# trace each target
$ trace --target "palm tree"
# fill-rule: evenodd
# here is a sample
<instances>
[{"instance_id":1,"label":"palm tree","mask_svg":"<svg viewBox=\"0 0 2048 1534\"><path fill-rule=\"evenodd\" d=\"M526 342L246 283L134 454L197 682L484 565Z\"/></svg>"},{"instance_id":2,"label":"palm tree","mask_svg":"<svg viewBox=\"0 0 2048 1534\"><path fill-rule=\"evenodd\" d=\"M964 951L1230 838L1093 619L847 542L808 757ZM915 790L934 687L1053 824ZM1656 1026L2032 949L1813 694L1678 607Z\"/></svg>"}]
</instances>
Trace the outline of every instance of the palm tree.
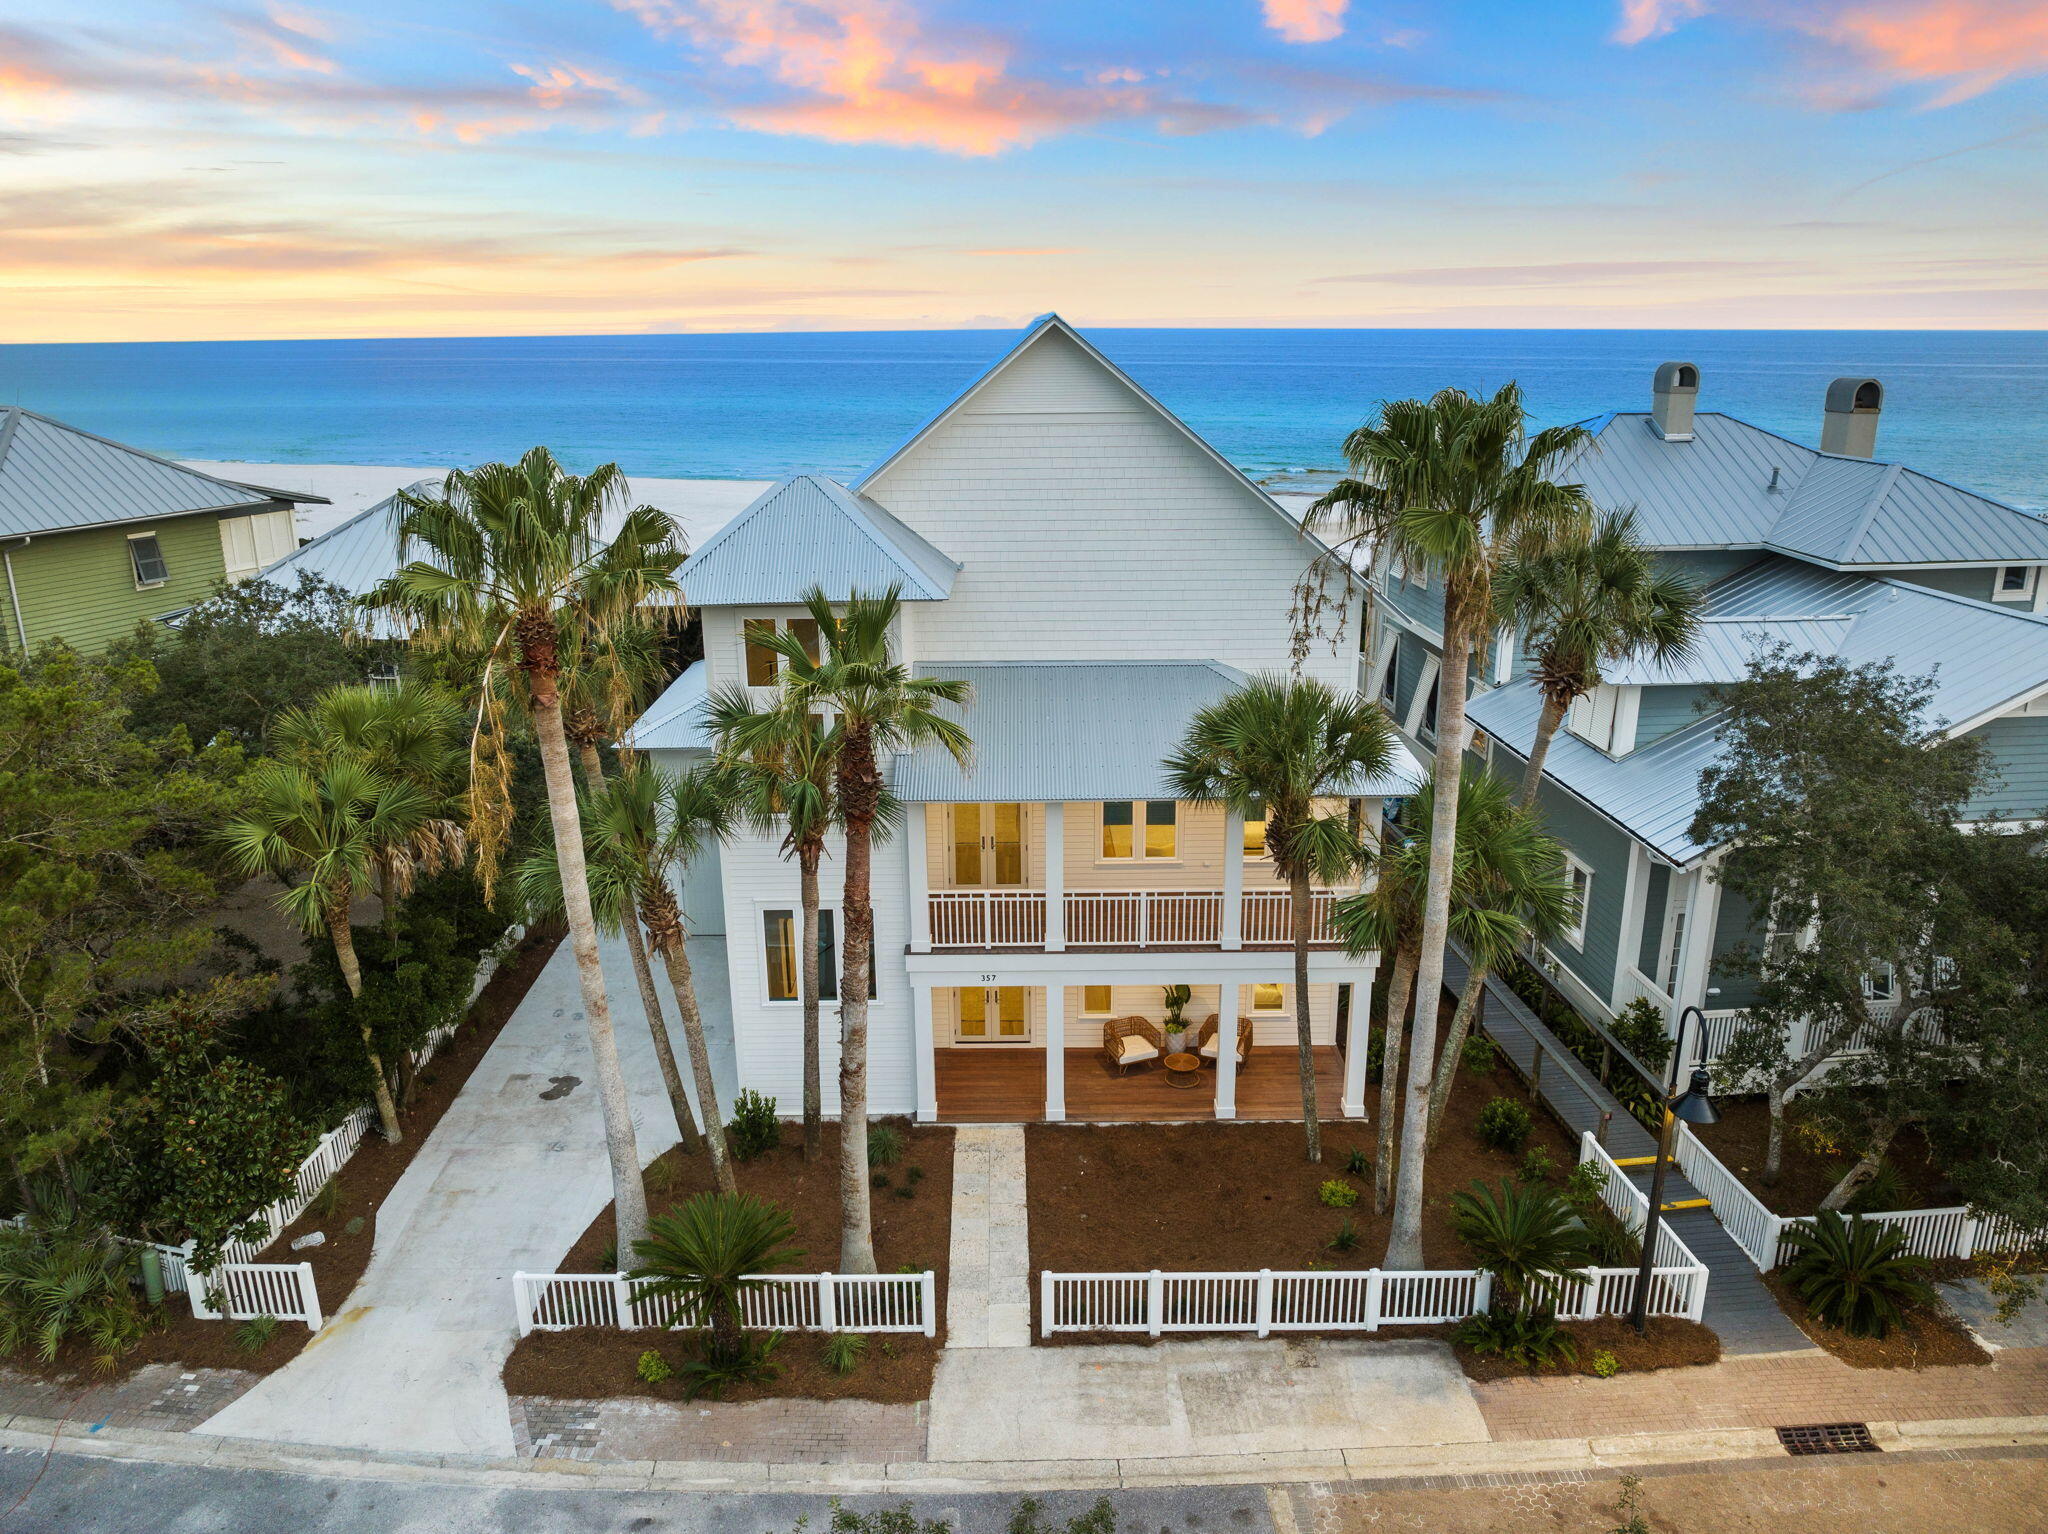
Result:
<instances>
[{"instance_id":1,"label":"palm tree","mask_svg":"<svg viewBox=\"0 0 2048 1534\"><path fill-rule=\"evenodd\" d=\"M1592 1264L1589 1234L1565 1200L1546 1187L1519 1187L1503 1178L1495 1192L1478 1181L1451 1196L1453 1230L1472 1253L1476 1265L1496 1279L1489 1308L1496 1313L1518 1312L1533 1302L1537 1312L1554 1312L1564 1289L1585 1282L1580 1270Z\"/></svg>"},{"instance_id":2,"label":"palm tree","mask_svg":"<svg viewBox=\"0 0 2048 1534\"><path fill-rule=\"evenodd\" d=\"M820 871L828 833L838 819L834 780L844 731L782 706L758 708L744 687L723 688L710 699L705 713L722 757L733 769L748 820L759 829L780 829L784 855L794 857L799 870L802 941L800 989L803 1019L803 1113L805 1159L817 1160L823 1152L820 970Z\"/></svg>"},{"instance_id":3,"label":"palm tree","mask_svg":"<svg viewBox=\"0 0 2048 1534\"><path fill-rule=\"evenodd\" d=\"M481 664L484 674L471 755L471 835L486 892L491 891L510 827L510 759L504 739L507 693L522 695L537 736L611 1168L621 1249L645 1234L647 1213L627 1088L620 1064L598 947L573 772L562 711L559 608L573 603L592 632L604 634L639 620L639 608L655 595L674 593L684 544L669 516L647 505L625 511L617 533L604 537L605 513L625 507L628 488L616 465L607 464L582 477L566 473L545 448L535 447L515 465L495 463L449 473L437 497L402 491L397 498L400 569L365 598L366 607L391 613L424 649L457 655ZM517 672L517 689L497 685L500 674Z\"/></svg>"},{"instance_id":4,"label":"palm tree","mask_svg":"<svg viewBox=\"0 0 2048 1534\"><path fill-rule=\"evenodd\" d=\"M1332 885L1362 870L1369 856L1344 813L1317 815L1318 803L1357 794L1364 781L1385 774L1395 759L1394 729L1377 703L1338 692L1318 680L1265 674L1253 677L1233 693L1196 713L1180 746L1162 764L1177 798L1220 801L1231 814L1256 817L1262 806L1266 823L1265 849L1290 891L1295 1011L1307 1160L1320 1161L1321 1152L1308 993L1308 966L1313 907L1312 881Z\"/></svg>"},{"instance_id":5,"label":"palm tree","mask_svg":"<svg viewBox=\"0 0 2048 1534\"><path fill-rule=\"evenodd\" d=\"M757 1276L787 1266L806 1253L788 1244L796 1233L789 1217L774 1203L751 1195L725 1192L697 1194L672 1213L652 1219L648 1235L635 1241L630 1251L640 1260L628 1276L640 1282L639 1298L677 1300L677 1324L701 1323L707 1330L706 1354L697 1373L701 1386L714 1392L758 1365L758 1351L749 1347L744 1332L743 1295L759 1285Z\"/></svg>"},{"instance_id":6,"label":"palm tree","mask_svg":"<svg viewBox=\"0 0 2048 1534\"><path fill-rule=\"evenodd\" d=\"M1413 989L1418 1001L1407 1072L1395 1208L1385 1266L1404 1269L1420 1268L1423 1172L1437 1030L1435 998L1440 994L1450 916L1460 764L1467 737L1465 707L1471 653L1494 629L1492 580L1508 548L1536 549L1590 516L1583 486L1556 483L1546 476L1562 457L1590 440L1582 427L1550 428L1528 437L1519 387L1511 383L1486 400L1449 388L1428 399L1389 402L1345 439L1345 453L1355 475L1318 500L1308 515L1312 522L1342 524L1337 546L1386 543L1408 568L1437 572L1443 582L1444 612L1433 780L1436 803Z\"/></svg>"},{"instance_id":7,"label":"palm tree","mask_svg":"<svg viewBox=\"0 0 2048 1534\"><path fill-rule=\"evenodd\" d=\"M367 888L385 848L409 842L432 817L432 803L411 784L379 773L357 759L337 755L316 768L274 759L257 763L248 780L250 807L221 831L230 858L247 875L271 874L288 880L278 906L298 919L309 934L326 930L352 1001L362 995L362 974L355 948L350 912L356 893ZM382 1132L391 1144L402 1139L395 1104L367 1017L355 1010Z\"/></svg>"},{"instance_id":8,"label":"palm tree","mask_svg":"<svg viewBox=\"0 0 2048 1534\"><path fill-rule=\"evenodd\" d=\"M1534 803L1548 749L1574 701L1601 683L1601 665L1644 656L1663 663L1688 654L1698 631L1703 598L1699 587L1683 575L1660 569L1651 550L1636 537L1633 512L1603 514L1596 522L1526 551L1515 550L1502 565L1494 590L1496 608L1524 634L1535 663L1532 679L1543 695L1542 709L1521 792L1522 803Z\"/></svg>"},{"instance_id":9,"label":"palm tree","mask_svg":"<svg viewBox=\"0 0 2048 1534\"><path fill-rule=\"evenodd\" d=\"M875 1273L867 1150L867 1031L873 936L871 881L872 845L888 807L880 764L885 757L923 745L936 744L964 765L971 755L972 742L960 724L939 714L940 705L965 705L972 693L966 681L916 676L893 655L890 635L900 607L899 588L892 586L878 596L852 592L838 613L820 587L805 593L804 606L819 630L819 659L813 660L800 636L784 631L760 637L783 661L784 706L799 715L835 714L839 740L833 782L846 841L842 901L840 1112L842 1239L841 1272Z\"/></svg>"}]
</instances>

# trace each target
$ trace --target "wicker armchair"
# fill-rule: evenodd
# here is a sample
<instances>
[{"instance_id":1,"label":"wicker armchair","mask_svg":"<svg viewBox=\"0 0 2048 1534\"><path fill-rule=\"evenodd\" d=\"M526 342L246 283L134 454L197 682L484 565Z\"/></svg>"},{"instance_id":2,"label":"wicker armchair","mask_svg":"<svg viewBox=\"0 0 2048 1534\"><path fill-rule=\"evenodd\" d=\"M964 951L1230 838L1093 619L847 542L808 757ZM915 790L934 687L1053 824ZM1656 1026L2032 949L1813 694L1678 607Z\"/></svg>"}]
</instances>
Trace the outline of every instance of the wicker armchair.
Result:
<instances>
[{"instance_id":1,"label":"wicker armchair","mask_svg":"<svg viewBox=\"0 0 2048 1534\"><path fill-rule=\"evenodd\" d=\"M1205 1061L1213 1063L1218 1059L1220 1051L1217 1039L1220 1018L1213 1013L1201 1027L1196 1037L1196 1053ZM1250 1019L1239 1019L1236 1032L1236 1064L1240 1071L1248 1066L1252 1039L1252 1024Z\"/></svg>"},{"instance_id":2,"label":"wicker armchair","mask_svg":"<svg viewBox=\"0 0 2048 1534\"><path fill-rule=\"evenodd\" d=\"M1158 1027L1140 1015L1110 1019L1104 1026L1101 1054L1106 1063L1122 1075L1133 1065L1160 1059L1164 1053L1164 1038Z\"/></svg>"}]
</instances>

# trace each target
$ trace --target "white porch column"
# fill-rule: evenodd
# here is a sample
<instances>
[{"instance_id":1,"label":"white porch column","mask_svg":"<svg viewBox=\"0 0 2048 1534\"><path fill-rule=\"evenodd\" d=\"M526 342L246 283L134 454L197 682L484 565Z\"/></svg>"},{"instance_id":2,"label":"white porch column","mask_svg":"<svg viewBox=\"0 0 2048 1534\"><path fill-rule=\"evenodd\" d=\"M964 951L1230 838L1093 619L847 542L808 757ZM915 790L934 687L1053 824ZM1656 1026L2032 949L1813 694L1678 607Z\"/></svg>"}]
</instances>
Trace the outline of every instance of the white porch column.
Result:
<instances>
[{"instance_id":1,"label":"white porch column","mask_svg":"<svg viewBox=\"0 0 2048 1534\"><path fill-rule=\"evenodd\" d=\"M1064 802L1052 802L1044 805L1044 849L1045 947L1047 951L1063 951L1065 947L1064 916Z\"/></svg>"},{"instance_id":2,"label":"white porch column","mask_svg":"<svg viewBox=\"0 0 2048 1534\"><path fill-rule=\"evenodd\" d=\"M1377 967L1377 962L1362 970L1353 981L1349 1015L1349 1030L1342 1058L1343 1079L1340 1103L1342 1113L1346 1118L1361 1119L1367 1118L1366 1095L1372 993Z\"/></svg>"},{"instance_id":3,"label":"white porch column","mask_svg":"<svg viewBox=\"0 0 2048 1534\"><path fill-rule=\"evenodd\" d=\"M937 1118L934 1042L934 987L928 982L913 977L911 982L913 1034L912 1047L917 1120L921 1122L934 1122Z\"/></svg>"},{"instance_id":4,"label":"white porch column","mask_svg":"<svg viewBox=\"0 0 2048 1534\"><path fill-rule=\"evenodd\" d=\"M1045 1072L1044 1119L1049 1122L1065 1120L1064 1062L1067 989L1064 985L1049 982L1045 987Z\"/></svg>"},{"instance_id":5,"label":"white porch column","mask_svg":"<svg viewBox=\"0 0 2048 1534\"><path fill-rule=\"evenodd\" d=\"M911 804L906 809L904 838L907 862L907 884L910 906L910 951L927 954L931 949L931 924L928 882L927 833L928 807L923 804Z\"/></svg>"},{"instance_id":6,"label":"white porch column","mask_svg":"<svg viewBox=\"0 0 2048 1534\"><path fill-rule=\"evenodd\" d=\"M1221 914L1220 947L1226 950L1236 950L1242 948L1243 870L1244 823L1241 815L1226 811L1224 837L1222 910Z\"/></svg>"},{"instance_id":7,"label":"white porch column","mask_svg":"<svg viewBox=\"0 0 2048 1534\"><path fill-rule=\"evenodd\" d=\"M1721 888L1712 875L1717 863L1710 859L1689 876L1690 885L1685 913L1685 922L1673 999L1680 1010L1688 1005L1707 1006L1709 998L1705 995L1718 918ZM1681 1070L1691 1063L1681 1062Z\"/></svg>"},{"instance_id":8,"label":"white porch column","mask_svg":"<svg viewBox=\"0 0 2048 1534\"><path fill-rule=\"evenodd\" d=\"M1641 844L1632 841L1629 846L1629 858L1624 888L1622 924L1617 956L1616 979L1613 995L1617 1010L1625 1003L1620 978L1622 966L1640 969L1639 960L1646 914L1650 860L1648 852Z\"/></svg>"},{"instance_id":9,"label":"white porch column","mask_svg":"<svg viewBox=\"0 0 2048 1534\"><path fill-rule=\"evenodd\" d=\"M1237 1034L1240 988L1235 980L1226 980L1219 987L1217 1051L1215 1072L1214 1115L1219 1121L1236 1117L1236 1087L1237 1064L1235 1047ZM1226 858L1226 868L1232 861Z\"/></svg>"}]
</instances>

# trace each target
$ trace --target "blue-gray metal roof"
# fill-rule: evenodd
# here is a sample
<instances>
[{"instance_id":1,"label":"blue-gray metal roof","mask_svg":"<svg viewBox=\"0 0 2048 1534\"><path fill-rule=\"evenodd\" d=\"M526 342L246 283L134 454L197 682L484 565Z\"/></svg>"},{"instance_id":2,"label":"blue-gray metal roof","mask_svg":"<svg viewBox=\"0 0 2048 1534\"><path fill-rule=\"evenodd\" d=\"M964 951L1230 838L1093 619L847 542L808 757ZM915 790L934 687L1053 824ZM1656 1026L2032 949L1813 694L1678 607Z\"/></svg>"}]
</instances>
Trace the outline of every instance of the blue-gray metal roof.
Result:
<instances>
[{"instance_id":1,"label":"blue-gray metal roof","mask_svg":"<svg viewBox=\"0 0 2048 1534\"><path fill-rule=\"evenodd\" d=\"M1692 441L1667 441L1656 432L1647 413L1619 412L1586 423L1595 443L1561 471L1585 484L1597 505L1636 509L1639 533L1652 546L1669 549L1751 548L1785 553L1837 567L2048 562L2048 521L1893 463L1826 454L1718 412L1697 415Z\"/></svg>"},{"instance_id":2,"label":"blue-gray metal roof","mask_svg":"<svg viewBox=\"0 0 2048 1534\"><path fill-rule=\"evenodd\" d=\"M397 569L396 498L393 494L282 557L262 572L263 578L289 586L301 572L312 573L354 595L361 596ZM432 493L441 485L439 479L423 479L406 488L419 493Z\"/></svg>"},{"instance_id":3,"label":"blue-gray metal roof","mask_svg":"<svg viewBox=\"0 0 2048 1534\"><path fill-rule=\"evenodd\" d=\"M1780 556L1767 556L1707 588L1704 609L1712 627L1728 630L1713 645L1745 647L1743 662L1773 638L1856 665L1888 660L1906 675L1934 675L1930 718L1952 729L1970 728L2048 685L2048 618L1895 580L1832 571ZM1546 762L1546 774L1666 858L1682 865L1706 850L1692 841L1689 828L1699 804L1699 773L1719 755L1719 717L1713 714L1618 760L1561 730ZM1541 701L1533 685L1515 684L1477 695L1469 706L1473 722L1521 754L1532 745ZM1831 643L1799 644L1800 634Z\"/></svg>"},{"instance_id":4,"label":"blue-gray metal roof","mask_svg":"<svg viewBox=\"0 0 2048 1534\"><path fill-rule=\"evenodd\" d=\"M878 504L824 476L799 473L777 483L703 545L680 572L684 596L694 606L794 604L814 585L839 602L855 591L878 592L895 584L905 600L933 601L946 599L960 566Z\"/></svg>"},{"instance_id":5,"label":"blue-gray metal roof","mask_svg":"<svg viewBox=\"0 0 2048 1534\"><path fill-rule=\"evenodd\" d=\"M301 502L323 502L323 497L276 490L225 480L87 432L29 410L15 407L0 411L0 537L18 537L210 511L255 511Z\"/></svg>"},{"instance_id":6,"label":"blue-gray metal roof","mask_svg":"<svg viewBox=\"0 0 2048 1534\"><path fill-rule=\"evenodd\" d=\"M701 660L687 667L633 725L624 743L638 750L678 749L707 750L712 745L702 714L708 695L708 669Z\"/></svg>"},{"instance_id":7,"label":"blue-gray metal roof","mask_svg":"<svg viewBox=\"0 0 2048 1534\"><path fill-rule=\"evenodd\" d=\"M892 789L905 802L1043 802L1173 798L1161 761L1178 744L1194 714L1242 685L1246 674L1216 662L1072 662L924 665L922 674L968 680L975 692L960 721L974 742L973 759L964 770L942 749L927 747L895 759ZM1398 742L1395 767L1382 778L1346 786L1349 794L1372 796L1413 792L1426 773Z\"/></svg>"},{"instance_id":8,"label":"blue-gray metal roof","mask_svg":"<svg viewBox=\"0 0 2048 1534\"><path fill-rule=\"evenodd\" d=\"M1661 662L1647 656L1601 666L1602 680L1613 685L1658 686L1732 683L1745 677L1751 659L1759 650L1782 644L1797 653L1833 653L1846 637L1852 617L1708 617L1699 624L1697 635L1688 655Z\"/></svg>"}]
</instances>

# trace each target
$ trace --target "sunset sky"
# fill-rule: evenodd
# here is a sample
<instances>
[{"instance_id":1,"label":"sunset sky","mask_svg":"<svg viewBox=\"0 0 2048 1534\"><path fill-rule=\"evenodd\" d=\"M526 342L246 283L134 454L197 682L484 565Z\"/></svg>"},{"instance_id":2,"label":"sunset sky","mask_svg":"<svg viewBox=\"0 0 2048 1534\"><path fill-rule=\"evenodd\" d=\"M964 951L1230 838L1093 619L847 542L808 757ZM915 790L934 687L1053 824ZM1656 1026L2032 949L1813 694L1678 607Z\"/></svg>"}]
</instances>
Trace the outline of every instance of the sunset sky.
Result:
<instances>
[{"instance_id":1,"label":"sunset sky","mask_svg":"<svg viewBox=\"0 0 2048 1534\"><path fill-rule=\"evenodd\" d=\"M345 7L131 0L0 0L0 339L62 341L1009 325L1050 306L1085 324L2038 328L2048 324L2048 0L1086 0L357 0Z\"/></svg>"}]
</instances>

